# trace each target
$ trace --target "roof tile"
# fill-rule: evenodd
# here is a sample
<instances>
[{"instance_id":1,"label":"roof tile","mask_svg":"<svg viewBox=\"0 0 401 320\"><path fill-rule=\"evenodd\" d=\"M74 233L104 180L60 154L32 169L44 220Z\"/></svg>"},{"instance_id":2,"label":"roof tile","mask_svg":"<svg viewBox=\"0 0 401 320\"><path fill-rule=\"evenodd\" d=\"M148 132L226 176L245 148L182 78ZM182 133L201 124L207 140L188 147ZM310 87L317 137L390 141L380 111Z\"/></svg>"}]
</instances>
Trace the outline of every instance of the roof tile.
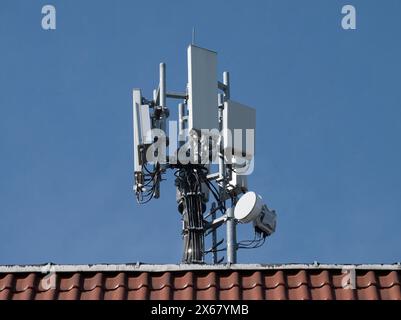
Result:
<instances>
[{"instance_id":1,"label":"roof tile","mask_svg":"<svg viewBox=\"0 0 401 320\"><path fill-rule=\"evenodd\" d=\"M131 290L136 290L140 289L144 287L148 288L150 284L149 275L149 273L145 272L141 273L134 273L130 274L127 282L128 284L128 289Z\"/></svg>"},{"instance_id":2,"label":"roof tile","mask_svg":"<svg viewBox=\"0 0 401 320\"><path fill-rule=\"evenodd\" d=\"M253 271L255 272L250 272L242 274L242 288L245 289L250 289L254 288L258 286L260 287L263 285L262 276L260 271Z\"/></svg>"},{"instance_id":3,"label":"roof tile","mask_svg":"<svg viewBox=\"0 0 401 320\"><path fill-rule=\"evenodd\" d=\"M209 287L211 288L200 290L195 290L195 295L194 299L199 300L218 300L218 291L216 287L214 286Z\"/></svg>"},{"instance_id":4,"label":"roof tile","mask_svg":"<svg viewBox=\"0 0 401 320\"><path fill-rule=\"evenodd\" d=\"M0 274L0 292L4 290L9 289L13 287L14 277L14 275L10 273L6 274Z\"/></svg>"},{"instance_id":5,"label":"roof tile","mask_svg":"<svg viewBox=\"0 0 401 320\"><path fill-rule=\"evenodd\" d=\"M332 300L334 299L333 294L333 290L330 284L328 283L327 283L322 286L313 288L313 290L310 290L311 298L313 300Z\"/></svg>"},{"instance_id":6,"label":"roof tile","mask_svg":"<svg viewBox=\"0 0 401 320\"><path fill-rule=\"evenodd\" d=\"M345 289L336 287L334 290L335 294L335 300L356 300L356 290L352 289Z\"/></svg>"},{"instance_id":7,"label":"roof tile","mask_svg":"<svg viewBox=\"0 0 401 320\"><path fill-rule=\"evenodd\" d=\"M332 281L331 281L333 288L343 288L345 282L350 274L345 273L347 272L343 272L340 270L335 270L331 272L331 275Z\"/></svg>"},{"instance_id":8,"label":"roof tile","mask_svg":"<svg viewBox=\"0 0 401 320\"><path fill-rule=\"evenodd\" d=\"M197 274L197 281L198 289L203 290L215 287L216 289L217 285L216 274L213 270L212 272L204 272Z\"/></svg>"},{"instance_id":9,"label":"roof tile","mask_svg":"<svg viewBox=\"0 0 401 320\"><path fill-rule=\"evenodd\" d=\"M39 292L41 291L35 293L34 299L37 300L57 300L57 290L53 289L48 289L50 290Z\"/></svg>"},{"instance_id":10,"label":"roof tile","mask_svg":"<svg viewBox=\"0 0 401 320\"><path fill-rule=\"evenodd\" d=\"M264 283L265 287L271 289L276 288L279 286L286 286L286 281L284 277L284 272L280 270L279 270L272 273L269 272L269 274L265 275Z\"/></svg>"},{"instance_id":11,"label":"roof tile","mask_svg":"<svg viewBox=\"0 0 401 320\"><path fill-rule=\"evenodd\" d=\"M31 290L35 288L35 283L36 273L30 273L26 274L23 274L16 278L15 289L16 292L23 292Z\"/></svg>"},{"instance_id":12,"label":"roof tile","mask_svg":"<svg viewBox=\"0 0 401 320\"><path fill-rule=\"evenodd\" d=\"M401 300L401 288L399 284L396 284L388 288L384 288L380 290L380 298L383 300Z\"/></svg>"},{"instance_id":13,"label":"roof tile","mask_svg":"<svg viewBox=\"0 0 401 320\"><path fill-rule=\"evenodd\" d=\"M68 274L63 274L63 275L60 280L60 291L70 291L74 289L79 289L81 286L81 274L79 273L66 273Z\"/></svg>"},{"instance_id":14,"label":"roof tile","mask_svg":"<svg viewBox=\"0 0 401 320\"><path fill-rule=\"evenodd\" d=\"M229 272L224 272L220 274L220 279L219 286L220 290L228 290L234 288L238 288L239 286L239 281L238 272L234 271L227 271Z\"/></svg>"},{"instance_id":15,"label":"roof tile","mask_svg":"<svg viewBox=\"0 0 401 320\"><path fill-rule=\"evenodd\" d=\"M375 285L374 285L364 288L360 288L356 291L358 299L359 300L379 300L379 296L378 291Z\"/></svg>"},{"instance_id":16,"label":"roof tile","mask_svg":"<svg viewBox=\"0 0 401 320\"><path fill-rule=\"evenodd\" d=\"M286 289L285 284L278 284L277 286L271 289L266 290L265 292L265 296L267 300L287 300L289 299L287 290Z\"/></svg>"},{"instance_id":17,"label":"roof tile","mask_svg":"<svg viewBox=\"0 0 401 320\"><path fill-rule=\"evenodd\" d=\"M401 285L399 275L396 271L390 271L388 272L384 272L383 274L379 274L377 278L378 278L379 282L381 287L385 288L389 288L395 285Z\"/></svg>"},{"instance_id":18,"label":"roof tile","mask_svg":"<svg viewBox=\"0 0 401 320\"><path fill-rule=\"evenodd\" d=\"M92 275L89 275L83 278L83 282L82 286L84 291L90 291L102 286L102 282L103 274L99 272Z\"/></svg>"},{"instance_id":19,"label":"roof tile","mask_svg":"<svg viewBox=\"0 0 401 320\"><path fill-rule=\"evenodd\" d=\"M110 290L106 290L104 293L104 299L107 300L123 300L127 299L127 297L128 291L127 291L125 286L120 286L115 289Z\"/></svg>"},{"instance_id":20,"label":"roof tile","mask_svg":"<svg viewBox=\"0 0 401 320\"><path fill-rule=\"evenodd\" d=\"M327 285L330 287L331 287L331 282L330 275L328 270L324 270L322 271L312 272L309 274L310 284L312 288L320 288Z\"/></svg>"},{"instance_id":21,"label":"roof tile","mask_svg":"<svg viewBox=\"0 0 401 320\"><path fill-rule=\"evenodd\" d=\"M299 287L291 288L291 290L288 290L290 300L307 300L311 299L310 292L309 294L308 286L304 283L303 283L298 286Z\"/></svg>"},{"instance_id":22,"label":"roof tile","mask_svg":"<svg viewBox=\"0 0 401 320\"><path fill-rule=\"evenodd\" d=\"M127 286L127 274L123 272L121 272L119 273L110 275L105 279L104 283L104 287L106 291L119 289L120 288L124 288L124 290Z\"/></svg>"},{"instance_id":23,"label":"roof tile","mask_svg":"<svg viewBox=\"0 0 401 320\"><path fill-rule=\"evenodd\" d=\"M376 286L377 284L377 282L375 274L373 271L368 271L364 274L362 274L357 277L357 287L360 288L367 288L371 286Z\"/></svg>"},{"instance_id":24,"label":"roof tile","mask_svg":"<svg viewBox=\"0 0 401 320\"><path fill-rule=\"evenodd\" d=\"M174 278L174 287L176 290L180 290L185 289L189 287L193 288L194 286L194 281L193 276L194 276L192 272L188 271L181 274L176 274Z\"/></svg>"},{"instance_id":25,"label":"roof tile","mask_svg":"<svg viewBox=\"0 0 401 320\"><path fill-rule=\"evenodd\" d=\"M308 281L305 270L299 270L297 273L293 274L288 274L287 279L287 284L288 288L296 288L300 287L304 285L306 286L308 285Z\"/></svg>"},{"instance_id":26,"label":"roof tile","mask_svg":"<svg viewBox=\"0 0 401 320\"><path fill-rule=\"evenodd\" d=\"M152 290L159 290L163 289L167 287L170 289L172 286L171 273L169 272L165 272L157 275L154 275L151 279L151 286ZM177 290L178 289L183 289L184 286L182 284L178 284Z\"/></svg>"}]
</instances>

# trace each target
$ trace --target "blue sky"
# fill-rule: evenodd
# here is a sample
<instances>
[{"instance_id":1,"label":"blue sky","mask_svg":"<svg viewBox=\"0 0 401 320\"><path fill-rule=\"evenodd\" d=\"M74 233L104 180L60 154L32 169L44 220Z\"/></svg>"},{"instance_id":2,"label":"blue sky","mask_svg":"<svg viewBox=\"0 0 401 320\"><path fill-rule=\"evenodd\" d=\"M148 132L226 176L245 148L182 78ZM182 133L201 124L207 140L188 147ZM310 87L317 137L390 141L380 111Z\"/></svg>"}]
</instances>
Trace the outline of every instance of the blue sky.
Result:
<instances>
[{"instance_id":1,"label":"blue sky","mask_svg":"<svg viewBox=\"0 0 401 320\"><path fill-rule=\"evenodd\" d=\"M232 98L257 108L257 152L255 173L249 179L250 184L278 214L277 231L261 249L239 252L239 262L272 263L306 262L349 263L391 263L401 260L401 147L401 92L400 88L401 62L401 2L396 0L376 1L361 0L338 1L159 1L20 1L1 0L0 8L0 264L55 263L121 263L126 262L177 263L181 258L180 217L176 208L173 179L163 182L161 198L143 206L136 204L132 189L132 160L131 89L140 86L148 97L157 83L159 61L167 62L168 90L182 91L186 84L186 47L190 43L192 26L196 28L196 44L218 51L219 71L231 71ZM48 3L55 5L57 12L57 30L44 32L41 27L41 7ZM346 4L355 5L357 13L357 29L345 31L341 27L341 7ZM238 238L246 239L253 235L250 225L241 225Z\"/></svg>"}]
</instances>

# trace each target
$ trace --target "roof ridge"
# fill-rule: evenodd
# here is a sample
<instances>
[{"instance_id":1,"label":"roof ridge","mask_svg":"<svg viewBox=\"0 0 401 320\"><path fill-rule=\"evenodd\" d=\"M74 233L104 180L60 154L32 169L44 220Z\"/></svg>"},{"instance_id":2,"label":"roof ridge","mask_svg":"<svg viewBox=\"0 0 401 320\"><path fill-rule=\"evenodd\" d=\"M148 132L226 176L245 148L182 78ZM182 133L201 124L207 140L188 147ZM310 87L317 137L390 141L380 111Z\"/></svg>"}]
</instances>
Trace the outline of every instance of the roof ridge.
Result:
<instances>
[{"instance_id":1,"label":"roof ridge","mask_svg":"<svg viewBox=\"0 0 401 320\"><path fill-rule=\"evenodd\" d=\"M240 264L210 265L206 264L202 265L178 264L143 264L139 263L133 264L72 264L68 265L62 264L20 265L0 265L0 273L44 272L42 270L49 270L49 265L52 271L57 272L144 272L191 271L200 271L239 270L244 271L281 270L340 270L344 269L367 270L401 270L400 262L392 264L321 264L317 263L309 264Z\"/></svg>"}]
</instances>

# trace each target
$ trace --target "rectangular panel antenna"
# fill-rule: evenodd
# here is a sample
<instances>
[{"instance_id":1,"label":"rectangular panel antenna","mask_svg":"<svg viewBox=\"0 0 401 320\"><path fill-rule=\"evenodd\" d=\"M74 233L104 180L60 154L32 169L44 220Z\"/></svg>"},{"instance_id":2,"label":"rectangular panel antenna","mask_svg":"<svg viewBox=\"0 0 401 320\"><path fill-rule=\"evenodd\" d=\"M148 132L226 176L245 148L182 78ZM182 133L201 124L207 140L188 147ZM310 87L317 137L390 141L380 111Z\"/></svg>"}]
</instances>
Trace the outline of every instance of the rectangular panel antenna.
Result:
<instances>
[{"instance_id":1,"label":"rectangular panel antenna","mask_svg":"<svg viewBox=\"0 0 401 320\"><path fill-rule=\"evenodd\" d=\"M143 163L142 158L139 153L139 147L152 143L151 128L151 123L149 109L149 105L142 105L142 100L141 91L138 89L133 89L133 129L134 137L134 172L141 172Z\"/></svg>"},{"instance_id":2,"label":"rectangular panel antenna","mask_svg":"<svg viewBox=\"0 0 401 320\"><path fill-rule=\"evenodd\" d=\"M256 125L256 111L255 109L230 100L229 100L224 103L223 119L223 129L224 149L231 151L233 155L243 157L249 160L254 156L254 136ZM238 139L237 133L242 133L242 139ZM252 129L253 133L249 132L247 137L247 129ZM241 130L236 132L237 129Z\"/></svg>"},{"instance_id":3,"label":"rectangular panel antenna","mask_svg":"<svg viewBox=\"0 0 401 320\"><path fill-rule=\"evenodd\" d=\"M190 45L187 52L188 56L188 126L189 132L195 129L198 133L202 129L218 129L217 83L217 53L209 50L192 45Z\"/></svg>"}]
</instances>

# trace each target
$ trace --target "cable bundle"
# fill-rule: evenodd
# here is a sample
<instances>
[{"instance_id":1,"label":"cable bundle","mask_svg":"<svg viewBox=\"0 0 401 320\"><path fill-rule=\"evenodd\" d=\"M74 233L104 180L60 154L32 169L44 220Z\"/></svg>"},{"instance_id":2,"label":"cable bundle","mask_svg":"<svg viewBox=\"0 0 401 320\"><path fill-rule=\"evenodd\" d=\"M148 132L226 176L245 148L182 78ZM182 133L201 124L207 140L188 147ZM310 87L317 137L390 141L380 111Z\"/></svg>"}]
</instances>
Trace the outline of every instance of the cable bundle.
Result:
<instances>
[{"instance_id":1,"label":"cable bundle","mask_svg":"<svg viewBox=\"0 0 401 320\"><path fill-rule=\"evenodd\" d=\"M203 212L205 211L204 196L202 193L202 177L206 168L199 166L186 166L179 169L175 172L176 180L176 185L180 193L179 207L182 214L183 224L184 252L183 261L187 263L204 263L204 229Z\"/></svg>"}]
</instances>

